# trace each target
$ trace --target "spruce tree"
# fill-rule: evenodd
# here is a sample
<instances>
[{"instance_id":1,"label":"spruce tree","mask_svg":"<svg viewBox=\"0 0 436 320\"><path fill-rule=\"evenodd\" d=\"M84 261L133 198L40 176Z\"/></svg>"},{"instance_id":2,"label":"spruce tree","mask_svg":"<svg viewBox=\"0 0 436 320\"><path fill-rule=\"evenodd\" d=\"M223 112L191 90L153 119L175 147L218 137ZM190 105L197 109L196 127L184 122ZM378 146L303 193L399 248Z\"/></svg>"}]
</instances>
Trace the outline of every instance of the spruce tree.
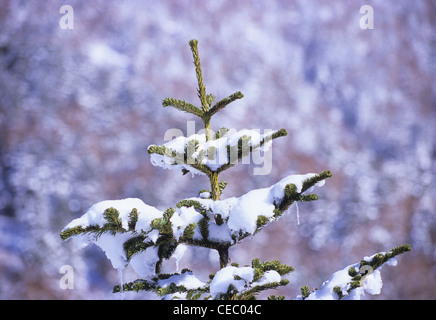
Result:
<instances>
[{"instance_id":1,"label":"spruce tree","mask_svg":"<svg viewBox=\"0 0 436 320\"><path fill-rule=\"evenodd\" d=\"M204 134L197 134L187 137L178 137L162 145L152 145L148 147L151 163L156 166L180 171L184 174L206 175L210 182L210 189L202 189L198 196L181 200L172 207L162 211L135 198L99 202L90 208L84 215L68 224L60 234L63 241L75 236L88 243L94 243L104 250L113 267L121 272L128 264L143 278L132 282L115 285L112 292L137 291L151 291L163 298L202 299L254 299L261 291L287 285L289 281L284 277L294 270L291 266L283 264L277 260L261 262L258 258L254 258L250 265L240 267L236 262L230 263L229 248L258 233L270 223L278 221L294 203L318 200L318 195L311 193L315 186L320 187L333 175L328 171L288 176L268 188L253 190L239 197L221 199L221 195L228 182L220 181L220 173L234 166L253 152L271 148L272 140L288 135L285 129L271 131L261 134L255 130L230 130L224 127L213 132L211 118L236 100L243 98L243 94L238 91L216 102L214 94L207 94L203 78L197 40L190 40L189 45L192 52L198 86L199 106L175 98L165 98L161 104L165 107L172 107L199 117L204 125ZM330 299L359 298L365 291L374 294L379 293L381 286L380 269L385 264L396 264L395 256L411 250L410 245L403 245L386 252L378 253L335 273L320 289L310 290L307 286L301 287L301 295L296 299ZM199 246L218 251L220 268L205 281L197 278L193 271L187 269L171 274L161 274L163 262L169 258L182 256L186 246ZM268 299L285 299L271 295Z\"/></svg>"}]
</instances>

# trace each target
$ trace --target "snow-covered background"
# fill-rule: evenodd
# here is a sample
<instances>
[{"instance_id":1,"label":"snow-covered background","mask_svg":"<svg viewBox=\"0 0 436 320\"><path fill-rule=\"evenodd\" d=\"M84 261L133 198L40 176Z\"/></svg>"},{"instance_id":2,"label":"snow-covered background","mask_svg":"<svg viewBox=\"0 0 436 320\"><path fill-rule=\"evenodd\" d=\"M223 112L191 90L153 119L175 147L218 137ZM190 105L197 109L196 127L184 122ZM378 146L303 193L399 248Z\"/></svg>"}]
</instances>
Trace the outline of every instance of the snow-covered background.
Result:
<instances>
[{"instance_id":1,"label":"snow-covered background","mask_svg":"<svg viewBox=\"0 0 436 320\"><path fill-rule=\"evenodd\" d=\"M436 3L431 0L330 1L325 0L275 1L76 1L67 1L74 8L74 30L64 30L59 27L61 0L27 1L1 0L0 13L0 299L110 298L113 285L118 284L118 274L96 246L78 250L71 241L62 244L59 234L63 227L94 204L103 200L136 197L163 210L209 186L207 178L180 174L152 166L146 148L152 144L163 145L166 129L177 128L186 133L188 120L194 120L192 116L161 106L162 98L173 97L197 104L195 73L188 41L197 38L207 91L220 99L239 90L246 96L217 114L212 121L213 128L256 129L286 129L289 135L273 141L272 172L268 175L253 176L254 165L237 165L221 175L229 183L221 198L239 196L255 188L266 188L289 174L331 170L334 176L317 192L321 200L300 204L300 226L295 211L229 251L232 259L243 265L255 257L265 260L277 259L294 267L290 284L274 294L285 294L289 299L297 295L301 286L318 287L336 271L367 256L409 242L413 251L401 257L396 267L382 269L383 285L381 298L436 299L436 161ZM218 257L205 249L189 249L178 264L206 276L217 271ZM374 7L374 30L361 30L359 7L367 3ZM67 264L74 268L74 290L61 290L59 267Z\"/></svg>"}]
</instances>

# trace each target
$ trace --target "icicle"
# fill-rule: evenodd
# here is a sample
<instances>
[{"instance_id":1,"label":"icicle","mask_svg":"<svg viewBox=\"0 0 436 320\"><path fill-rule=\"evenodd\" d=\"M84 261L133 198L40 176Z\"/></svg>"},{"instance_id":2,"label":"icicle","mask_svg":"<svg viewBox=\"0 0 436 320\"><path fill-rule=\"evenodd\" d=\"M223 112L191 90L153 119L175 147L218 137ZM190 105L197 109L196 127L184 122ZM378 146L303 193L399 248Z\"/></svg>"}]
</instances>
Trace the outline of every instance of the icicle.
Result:
<instances>
[{"instance_id":1,"label":"icicle","mask_svg":"<svg viewBox=\"0 0 436 320\"><path fill-rule=\"evenodd\" d=\"M118 274L120 286L120 300L124 300L123 291L123 268L118 268L120 269L116 269L118 270Z\"/></svg>"},{"instance_id":2,"label":"icicle","mask_svg":"<svg viewBox=\"0 0 436 320\"><path fill-rule=\"evenodd\" d=\"M179 262L180 258L176 257L178 258L175 258L176 262L176 271L178 274L179 270Z\"/></svg>"},{"instance_id":3,"label":"icicle","mask_svg":"<svg viewBox=\"0 0 436 320\"><path fill-rule=\"evenodd\" d=\"M187 246L183 244L182 244L177 247L172 256L173 257L175 258L176 266L176 272L179 272L179 260L181 259L185 252L187 248Z\"/></svg>"},{"instance_id":4,"label":"icicle","mask_svg":"<svg viewBox=\"0 0 436 320\"><path fill-rule=\"evenodd\" d=\"M296 207L297 219L297 225L300 225L300 219L299 210L298 201L295 202Z\"/></svg>"}]
</instances>

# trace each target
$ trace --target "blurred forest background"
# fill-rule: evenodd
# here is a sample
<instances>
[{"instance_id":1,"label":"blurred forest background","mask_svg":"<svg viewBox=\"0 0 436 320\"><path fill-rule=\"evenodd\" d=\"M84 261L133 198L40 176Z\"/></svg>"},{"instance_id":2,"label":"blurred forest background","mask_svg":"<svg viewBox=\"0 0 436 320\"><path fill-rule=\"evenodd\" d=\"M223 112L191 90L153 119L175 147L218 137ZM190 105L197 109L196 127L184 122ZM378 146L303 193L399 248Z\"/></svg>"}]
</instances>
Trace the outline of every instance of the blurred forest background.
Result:
<instances>
[{"instance_id":1,"label":"blurred forest background","mask_svg":"<svg viewBox=\"0 0 436 320\"><path fill-rule=\"evenodd\" d=\"M265 260L277 259L297 269L290 277L291 283L276 293L291 298L297 295L301 286L318 287L334 272L369 255L409 242L414 250L400 258L397 267L385 267L382 272L384 285L379 299L436 299L436 293L436 45L436 3L432 0L329 1L324 0L266 1L110 1L106 0L32 1L0 0L0 299L84 299L113 298L111 291L119 277L101 250L94 246L79 251L72 240L63 244L58 234L68 222L84 213L93 204L103 200L138 197L148 204L165 209L209 186L207 178L180 174L152 166L146 149L151 144L163 144L166 130L179 127L186 135L186 121L195 119L191 116L160 105L164 97L180 98L198 105L195 73L188 41L197 38L207 90L219 99L239 90L246 96L215 116L212 125L238 129L286 129L289 135L273 142L272 170L269 175L253 176L254 165L239 165L222 174L228 185L222 197L238 196L255 188L267 187L289 174L331 170L334 175L318 193L320 200L299 205L301 225L297 225L295 206L279 224L272 224L254 237L231 249L231 259L245 265L255 257ZM189 249L179 264L205 276L218 269L217 256L205 249ZM60 6L70 4L74 10L74 30L59 28ZM74 267L74 290L62 290L59 285L61 265ZM360 29L360 9L366 3L374 8L374 29Z\"/></svg>"}]
</instances>

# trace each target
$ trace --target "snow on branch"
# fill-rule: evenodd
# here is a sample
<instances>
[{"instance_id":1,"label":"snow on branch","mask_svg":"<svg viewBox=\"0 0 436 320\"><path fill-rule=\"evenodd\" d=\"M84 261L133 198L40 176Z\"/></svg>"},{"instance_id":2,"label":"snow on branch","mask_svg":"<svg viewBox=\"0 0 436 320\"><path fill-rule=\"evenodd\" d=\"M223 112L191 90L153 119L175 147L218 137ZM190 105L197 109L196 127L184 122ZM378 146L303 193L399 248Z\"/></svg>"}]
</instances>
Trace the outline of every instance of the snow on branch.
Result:
<instances>
[{"instance_id":1,"label":"snow on branch","mask_svg":"<svg viewBox=\"0 0 436 320\"><path fill-rule=\"evenodd\" d=\"M207 240L217 242L234 244L248 236L254 234L269 223L278 219L293 202L315 200L316 197L303 194L302 190L304 182L312 178L311 187L324 185L324 179L332 175L328 172L325 173L317 174L312 173L301 175L292 175L285 178L268 188L256 189L249 192L239 197L233 197L222 200L213 201L212 199L192 198L186 199L186 201L195 202L202 208L204 216L208 219L209 227L209 235ZM216 224L212 218L219 215L224 222L220 225ZM321 174L325 177L321 180L312 179L313 177L320 177ZM194 234L194 239L199 238L200 231ZM287 192L288 189L293 191Z\"/></svg>"},{"instance_id":2,"label":"snow on branch","mask_svg":"<svg viewBox=\"0 0 436 320\"><path fill-rule=\"evenodd\" d=\"M282 277L295 270L291 266L282 264L277 260L261 262L257 259L254 259L250 266L241 267L236 263L221 269L217 273L209 275L210 279L207 283L202 282L188 269L182 270L181 274L177 273L173 274L162 274L154 277L150 280L139 279L132 282L123 284L122 291L150 291L154 292L159 296L165 299L185 299L196 300L200 298L205 299L226 300L233 299L244 300L255 299L256 295L265 290L287 285L290 281ZM119 293L122 285L116 285L113 290L114 293Z\"/></svg>"},{"instance_id":3,"label":"snow on branch","mask_svg":"<svg viewBox=\"0 0 436 320\"><path fill-rule=\"evenodd\" d=\"M266 152L271 147L273 139L286 135L286 129L268 131L261 135L258 130L227 130L223 135L216 139L212 140L207 140L205 134L195 134L188 137L178 137L168 142L161 146L151 145L148 147L148 151L151 156L150 160L153 165L162 167L166 169L181 170L185 172L189 171L193 174L205 174L209 175L212 172L220 172L238 163L242 158L247 156L253 151L258 149Z\"/></svg>"},{"instance_id":4,"label":"snow on branch","mask_svg":"<svg viewBox=\"0 0 436 320\"><path fill-rule=\"evenodd\" d=\"M179 245L187 245L200 246L218 250L232 246L248 236L253 235L269 223L280 218L290 204L295 201L307 201L307 195L303 194L304 187L310 180L310 187L322 186L329 174L324 173L318 174L310 173L303 175L292 175L267 188L253 190L242 196L215 201L211 199L191 198L180 201L175 208L169 208L163 212L135 198L116 200L102 201L91 207L85 214L69 223L61 232L61 237L64 241L74 236L80 238L83 244L94 243L103 250L115 269L123 269L129 263L137 273L142 276L153 275L159 273L164 259L171 258ZM215 218L220 215L220 220Z\"/></svg>"},{"instance_id":5,"label":"snow on branch","mask_svg":"<svg viewBox=\"0 0 436 320\"><path fill-rule=\"evenodd\" d=\"M408 244L397 247L387 252L381 252L365 258L359 263L352 264L334 273L329 280L325 281L321 287L311 292L307 286L302 288L302 294L294 298L298 300L304 299L311 300L337 300L341 299L348 300L359 300L361 296L367 293L373 295L380 294L381 290L383 284L380 271L385 264L393 266L397 264L396 256L406 252L411 251L411 246Z\"/></svg>"}]
</instances>

